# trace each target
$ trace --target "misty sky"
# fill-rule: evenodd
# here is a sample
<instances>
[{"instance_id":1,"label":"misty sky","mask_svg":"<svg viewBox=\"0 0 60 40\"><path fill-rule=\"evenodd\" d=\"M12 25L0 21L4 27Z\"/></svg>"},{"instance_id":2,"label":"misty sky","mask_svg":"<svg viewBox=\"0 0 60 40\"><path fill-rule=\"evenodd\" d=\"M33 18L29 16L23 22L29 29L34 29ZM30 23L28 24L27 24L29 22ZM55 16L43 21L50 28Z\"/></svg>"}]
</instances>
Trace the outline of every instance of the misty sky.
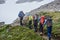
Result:
<instances>
[{"instance_id":1,"label":"misty sky","mask_svg":"<svg viewBox=\"0 0 60 40\"><path fill-rule=\"evenodd\" d=\"M23 10L24 12L25 13L37 8L41 6L42 5L46 4L53 1L54 0L46 0L39 2L33 1L35 2L28 2L17 4L16 3L17 0L6 0L5 4L0 4L0 22L4 21L6 24L9 24L13 22L18 16L19 11Z\"/></svg>"}]
</instances>

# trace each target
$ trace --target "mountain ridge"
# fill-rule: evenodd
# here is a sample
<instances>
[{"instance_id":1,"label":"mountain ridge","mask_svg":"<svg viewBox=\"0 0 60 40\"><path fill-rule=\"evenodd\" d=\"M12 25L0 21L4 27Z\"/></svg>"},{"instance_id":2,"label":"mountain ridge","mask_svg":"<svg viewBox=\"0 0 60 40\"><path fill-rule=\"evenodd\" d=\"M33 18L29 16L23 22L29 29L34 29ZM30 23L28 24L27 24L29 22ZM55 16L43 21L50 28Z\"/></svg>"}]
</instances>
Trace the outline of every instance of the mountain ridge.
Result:
<instances>
[{"instance_id":1,"label":"mountain ridge","mask_svg":"<svg viewBox=\"0 0 60 40\"><path fill-rule=\"evenodd\" d=\"M54 1L44 5L40 6L40 7L29 12L31 14L35 14L42 11L47 11L45 12L50 11L60 11L60 0L54 0Z\"/></svg>"},{"instance_id":2,"label":"mountain ridge","mask_svg":"<svg viewBox=\"0 0 60 40\"><path fill-rule=\"evenodd\" d=\"M17 0L16 2L17 4L27 2L31 2L35 1L39 2L44 0Z\"/></svg>"}]
</instances>

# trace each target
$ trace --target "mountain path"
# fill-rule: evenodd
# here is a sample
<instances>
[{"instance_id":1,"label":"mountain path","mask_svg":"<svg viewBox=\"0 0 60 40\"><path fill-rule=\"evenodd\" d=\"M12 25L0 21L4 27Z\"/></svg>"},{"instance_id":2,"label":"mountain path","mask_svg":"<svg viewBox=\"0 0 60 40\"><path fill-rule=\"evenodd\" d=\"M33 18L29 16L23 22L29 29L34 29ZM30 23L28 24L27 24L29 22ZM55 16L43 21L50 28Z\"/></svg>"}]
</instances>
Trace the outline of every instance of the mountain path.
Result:
<instances>
[{"instance_id":1,"label":"mountain path","mask_svg":"<svg viewBox=\"0 0 60 40\"><path fill-rule=\"evenodd\" d=\"M42 35L44 36L40 36L46 40L48 40L48 37L46 35ZM38 31L36 34L40 35L40 33ZM52 38L51 38L51 40L56 40Z\"/></svg>"},{"instance_id":2,"label":"mountain path","mask_svg":"<svg viewBox=\"0 0 60 40\"><path fill-rule=\"evenodd\" d=\"M40 31L36 32L36 34L40 35L43 39L48 40L50 39L47 38L49 37L44 34L42 37L39 32ZM58 39L51 38L51 40L56 40ZM34 30L33 28L32 30ZM24 27L24 26L23 25L23 27Z\"/></svg>"}]
</instances>

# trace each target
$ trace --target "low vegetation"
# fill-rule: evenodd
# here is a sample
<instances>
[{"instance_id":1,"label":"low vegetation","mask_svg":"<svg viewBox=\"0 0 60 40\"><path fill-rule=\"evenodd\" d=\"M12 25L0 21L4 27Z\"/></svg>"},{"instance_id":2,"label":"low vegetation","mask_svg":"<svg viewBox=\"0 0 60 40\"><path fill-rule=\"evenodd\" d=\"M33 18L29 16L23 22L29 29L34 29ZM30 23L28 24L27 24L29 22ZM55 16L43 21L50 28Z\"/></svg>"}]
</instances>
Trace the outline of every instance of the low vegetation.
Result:
<instances>
[{"instance_id":1,"label":"low vegetation","mask_svg":"<svg viewBox=\"0 0 60 40\"><path fill-rule=\"evenodd\" d=\"M8 25L8 26L5 25L5 26L3 26L0 28L0 40L45 40L41 36L36 34L36 33L35 34L33 30L31 30L25 27L15 26L14 27L11 27L11 26ZM8 27L8 26L10 26Z\"/></svg>"},{"instance_id":2,"label":"low vegetation","mask_svg":"<svg viewBox=\"0 0 60 40\"><path fill-rule=\"evenodd\" d=\"M47 15L51 16L53 20L53 24L52 33L52 37L56 39L60 40L60 12L56 11L57 12L42 12L38 13L41 15L39 16L44 15L46 16ZM47 35L47 31L46 26L44 29L46 30L44 30Z\"/></svg>"}]
</instances>

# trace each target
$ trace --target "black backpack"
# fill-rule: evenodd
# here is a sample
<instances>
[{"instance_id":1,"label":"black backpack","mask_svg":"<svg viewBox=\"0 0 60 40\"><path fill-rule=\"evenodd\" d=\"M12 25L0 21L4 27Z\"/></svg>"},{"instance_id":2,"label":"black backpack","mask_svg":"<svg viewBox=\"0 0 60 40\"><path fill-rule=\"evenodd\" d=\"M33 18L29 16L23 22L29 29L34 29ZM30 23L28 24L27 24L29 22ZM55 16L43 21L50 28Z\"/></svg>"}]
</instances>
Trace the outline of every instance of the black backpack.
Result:
<instances>
[{"instance_id":1,"label":"black backpack","mask_svg":"<svg viewBox=\"0 0 60 40\"><path fill-rule=\"evenodd\" d=\"M47 18L47 25L52 26L52 19L51 18Z\"/></svg>"}]
</instances>

